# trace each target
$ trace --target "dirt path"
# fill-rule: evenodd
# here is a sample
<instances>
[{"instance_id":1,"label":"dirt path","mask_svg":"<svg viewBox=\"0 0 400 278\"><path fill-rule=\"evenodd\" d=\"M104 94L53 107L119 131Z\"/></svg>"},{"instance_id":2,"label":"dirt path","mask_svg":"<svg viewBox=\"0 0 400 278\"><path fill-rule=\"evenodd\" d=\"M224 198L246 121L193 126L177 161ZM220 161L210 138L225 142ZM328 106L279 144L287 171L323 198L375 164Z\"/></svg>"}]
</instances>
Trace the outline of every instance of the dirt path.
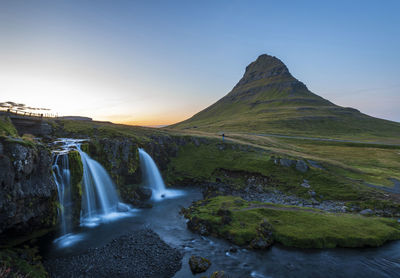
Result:
<instances>
[{"instance_id":1,"label":"dirt path","mask_svg":"<svg viewBox=\"0 0 400 278\"><path fill-rule=\"evenodd\" d=\"M240 209L235 209L238 210L243 211L261 208L265 208L270 209L284 211L302 211L306 212L317 213L321 214L325 213L325 212L309 208L299 207L281 207L270 204L264 204L262 205L253 205L249 207Z\"/></svg>"},{"instance_id":2,"label":"dirt path","mask_svg":"<svg viewBox=\"0 0 400 278\"><path fill-rule=\"evenodd\" d=\"M369 183L363 183L366 185L370 187L382 190L386 192L398 194L400 194L400 181L394 178L392 178L388 179L394 183L394 186L392 187L383 186L371 184Z\"/></svg>"},{"instance_id":3,"label":"dirt path","mask_svg":"<svg viewBox=\"0 0 400 278\"><path fill-rule=\"evenodd\" d=\"M389 143L381 142L369 142L353 140L338 139L322 138L311 137L295 136L284 135L274 134L266 134L248 133L251 135L267 137L284 138L293 139L310 140L317 141L336 142L347 143L368 144L373 144L391 146L399 146L400 148L400 144Z\"/></svg>"}]
</instances>

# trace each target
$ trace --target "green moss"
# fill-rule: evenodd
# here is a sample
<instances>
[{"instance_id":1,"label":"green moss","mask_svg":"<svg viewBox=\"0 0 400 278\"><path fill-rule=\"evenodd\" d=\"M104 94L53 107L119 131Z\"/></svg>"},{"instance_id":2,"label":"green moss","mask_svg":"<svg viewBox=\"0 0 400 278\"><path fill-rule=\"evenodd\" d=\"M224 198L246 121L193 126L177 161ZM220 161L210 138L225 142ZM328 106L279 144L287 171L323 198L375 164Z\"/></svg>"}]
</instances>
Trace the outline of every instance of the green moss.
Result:
<instances>
[{"instance_id":1,"label":"green moss","mask_svg":"<svg viewBox=\"0 0 400 278\"><path fill-rule=\"evenodd\" d=\"M224 170L235 171L265 176L270 178L272 186L282 191L305 198L310 198L309 189L299 186L306 178L318 196L322 195L324 199L341 200L358 200L367 198L373 195L371 190L352 181L329 172L316 169L311 169L304 173L297 171L294 166L288 167L277 165L271 160L272 153L262 149L250 148L249 146L229 143L214 142L216 143L205 145L199 145L189 144L180 148L176 157L172 157L165 176L168 183L174 184L187 180L200 183L205 182L212 182L218 179L234 186L243 186L245 182L241 176L235 180L229 180L220 170Z\"/></svg>"},{"instance_id":2,"label":"green moss","mask_svg":"<svg viewBox=\"0 0 400 278\"><path fill-rule=\"evenodd\" d=\"M89 144L87 143L85 143L81 145L81 150L85 152L85 153L89 153Z\"/></svg>"},{"instance_id":3,"label":"green moss","mask_svg":"<svg viewBox=\"0 0 400 278\"><path fill-rule=\"evenodd\" d=\"M18 137L18 133L16 129L12 123L9 117L5 116L0 116L0 136L7 136Z\"/></svg>"},{"instance_id":4,"label":"green moss","mask_svg":"<svg viewBox=\"0 0 400 278\"><path fill-rule=\"evenodd\" d=\"M71 184L74 185L79 185L82 179L83 173L83 166L82 162L81 157L78 151L70 151L68 154L69 167L70 171L71 179ZM77 191L81 191L81 189Z\"/></svg>"},{"instance_id":5,"label":"green moss","mask_svg":"<svg viewBox=\"0 0 400 278\"><path fill-rule=\"evenodd\" d=\"M68 159L70 172L71 182L71 196L74 201L74 205L72 215L74 224L79 222L81 207L82 189L83 167L81 157L78 151L70 151L68 154Z\"/></svg>"},{"instance_id":6,"label":"green moss","mask_svg":"<svg viewBox=\"0 0 400 278\"><path fill-rule=\"evenodd\" d=\"M38 254L37 248L26 248L24 249L4 249L0 250L0 269L7 271L12 275L8 277L27 277L38 278L49 277L44 267L41 262L41 258Z\"/></svg>"},{"instance_id":7,"label":"green moss","mask_svg":"<svg viewBox=\"0 0 400 278\"><path fill-rule=\"evenodd\" d=\"M218 236L226 238L240 245L248 245L252 239L257 237L260 224L265 220L272 224L274 240L288 246L307 248L359 247L368 246L379 246L390 240L400 239L400 226L395 219L372 217L364 217L359 215L326 213L322 211L291 206L276 205L253 202L247 202L238 197L226 196L220 196L197 203L187 210L185 214L187 218L205 221L211 228L212 232ZM219 209L230 210L232 220L228 223L224 223L218 213Z\"/></svg>"}]
</instances>

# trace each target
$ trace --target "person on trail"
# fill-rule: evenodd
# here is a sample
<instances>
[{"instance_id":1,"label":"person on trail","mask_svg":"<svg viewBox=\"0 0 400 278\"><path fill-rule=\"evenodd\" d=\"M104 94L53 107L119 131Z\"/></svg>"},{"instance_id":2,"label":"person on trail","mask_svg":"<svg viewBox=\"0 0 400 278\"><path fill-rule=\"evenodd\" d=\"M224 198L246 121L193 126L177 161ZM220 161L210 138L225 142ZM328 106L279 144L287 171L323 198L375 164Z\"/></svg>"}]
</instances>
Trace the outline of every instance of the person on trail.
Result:
<instances>
[{"instance_id":1,"label":"person on trail","mask_svg":"<svg viewBox=\"0 0 400 278\"><path fill-rule=\"evenodd\" d=\"M223 132L222 134L222 141L224 141L224 136L225 136Z\"/></svg>"}]
</instances>

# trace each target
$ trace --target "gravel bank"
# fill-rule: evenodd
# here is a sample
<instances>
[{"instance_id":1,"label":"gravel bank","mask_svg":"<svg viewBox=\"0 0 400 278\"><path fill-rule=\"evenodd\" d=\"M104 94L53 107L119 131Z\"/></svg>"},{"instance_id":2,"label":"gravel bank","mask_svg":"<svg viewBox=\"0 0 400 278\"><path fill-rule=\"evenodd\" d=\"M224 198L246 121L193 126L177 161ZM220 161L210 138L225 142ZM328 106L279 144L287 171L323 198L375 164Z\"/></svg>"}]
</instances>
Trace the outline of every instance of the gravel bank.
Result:
<instances>
[{"instance_id":1,"label":"gravel bank","mask_svg":"<svg viewBox=\"0 0 400 278\"><path fill-rule=\"evenodd\" d=\"M89 249L86 253L67 257L50 259L44 262L45 267L51 277L141 277L172 277L181 267L182 255L178 250L171 247L161 240L159 236L151 230L147 229L143 229L117 238L100 248Z\"/></svg>"}]
</instances>

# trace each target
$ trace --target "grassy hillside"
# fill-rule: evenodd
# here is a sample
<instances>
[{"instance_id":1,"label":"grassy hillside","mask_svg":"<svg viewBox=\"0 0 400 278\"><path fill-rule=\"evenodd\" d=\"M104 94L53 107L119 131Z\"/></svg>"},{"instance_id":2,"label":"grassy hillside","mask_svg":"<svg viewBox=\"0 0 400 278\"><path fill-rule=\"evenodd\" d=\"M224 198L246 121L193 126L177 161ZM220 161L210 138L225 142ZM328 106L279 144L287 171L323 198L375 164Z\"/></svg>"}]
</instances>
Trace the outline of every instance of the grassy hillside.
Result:
<instances>
[{"instance_id":1,"label":"grassy hillside","mask_svg":"<svg viewBox=\"0 0 400 278\"><path fill-rule=\"evenodd\" d=\"M400 137L400 123L374 118L361 113L355 109L340 107L328 101L309 91L306 86L291 75L286 67L279 59L266 55L262 55L247 67L243 77L230 93L209 107L198 113L186 121L170 126L175 129L196 129L211 132L252 132L339 138L385 138Z\"/></svg>"}]
</instances>

